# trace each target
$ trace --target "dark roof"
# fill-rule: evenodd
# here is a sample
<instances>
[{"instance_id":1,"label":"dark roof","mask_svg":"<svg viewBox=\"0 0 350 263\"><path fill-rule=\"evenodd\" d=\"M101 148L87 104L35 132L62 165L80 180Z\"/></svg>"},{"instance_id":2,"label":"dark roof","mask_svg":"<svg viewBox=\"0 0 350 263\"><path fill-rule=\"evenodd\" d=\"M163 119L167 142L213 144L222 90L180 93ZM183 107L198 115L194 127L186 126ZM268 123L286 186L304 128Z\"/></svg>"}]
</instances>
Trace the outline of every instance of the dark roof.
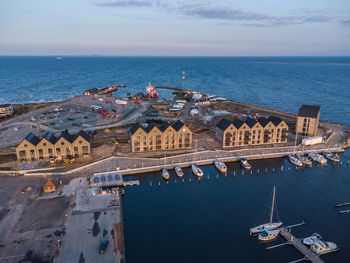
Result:
<instances>
[{"instance_id":1,"label":"dark roof","mask_svg":"<svg viewBox=\"0 0 350 263\"><path fill-rule=\"evenodd\" d=\"M139 123L137 123L133 125L130 130L130 134L132 135L140 128L141 128L145 131L146 131L144 127Z\"/></svg>"},{"instance_id":2,"label":"dark roof","mask_svg":"<svg viewBox=\"0 0 350 263\"><path fill-rule=\"evenodd\" d=\"M86 141L90 142L91 140L91 136L87 133L81 130L75 137L74 140L80 136L86 140Z\"/></svg>"},{"instance_id":3,"label":"dark roof","mask_svg":"<svg viewBox=\"0 0 350 263\"><path fill-rule=\"evenodd\" d=\"M236 118L232 123L238 130L244 123L242 120Z\"/></svg>"},{"instance_id":4,"label":"dark roof","mask_svg":"<svg viewBox=\"0 0 350 263\"><path fill-rule=\"evenodd\" d=\"M145 130L148 134L155 126L155 125L156 124L153 123L149 124Z\"/></svg>"},{"instance_id":5,"label":"dark roof","mask_svg":"<svg viewBox=\"0 0 350 263\"><path fill-rule=\"evenodd\" d=\"M74 141L75 137L74 135L70 135L67 131L63 131L60 136L61 139L61 137L65 139L71 143Z\"/></svg>"},{"instance_id":6,"label":"dark roof","mask_svg":"<svg viewBox=\"0 0 350 263\"><path fill-rule=\"evenodd\" d=\"M0 108L10 107L12 105L10 104L0 104Z\"/></svg>"},{"instance_id":7,"label":"dark roof","mask_svg":"<svg viewBox=\"0 0 350 263\"><path fill-rule=\"evenodd\" d=\"M231 125L231 122L226 119L221 119L217 125L216 126L220 129L224 131L225 130Z\"/></svg>"},{"instance_id":8,"label":"dark roof","mask_svg":"<svg viewBox=\"0 0 350 263\"><path fill-rule=\"evenodd\" d=\"M270 119L264 117L260 117L258 121L262 126L263 127L265 127L270 121Z\"/></svg>"},{"instance_id":9,"label":"dark roof","mask_svg":"<svg viewBox=\"0 0 350 263\"><path fill-rule=\"evenodd\" d=\"M57 139L52 133L48 132L44 135L43 139L44 138L51 143L54 144L56 143Z\"/></svg>"},{"instance_id":10,"label":"dark roof","mask_svg":"<svg viewBox=\"0 0 350 263\"><path fill-rule=\"evenodd\" d=\"M165 121L167 122L163 122L163 124L158 128L163 132L170 126L171 126L169 122Z\"/></svg>"},{"instance_id":11,"label":"dark roof","mask_svg":"<svg viewBox=\"0 0 350 263\"><path fill-rule=\"evenodd\" d=\"M29 133L25 138L27 141L34 145L37 145L39 143L40 139L32 133Z\"/></svg>"},{"instance_id":12,"label":"dark roof","mask_svg":"<svg viewBox=\"0 0 350 263\"><path fill-rule=\"evenodd\" d=\"M318 115L320 111L320 106L306 105L301 105L303 106L299 109L298 116L304 117L317 118Z\"/></svg>"},{"instance_id":13,"label":"dark roof","mask_svg":"<svg viewBox=\"0 0 350 263\"><path fill-rule=\"evenodd\" d=\"M177 120L173 125L172 123L172 127L177 131L179 131L184 125L184 124L181 120Z\"/></svg>"},{"instance_id":14,"label":"dark roof","mask_svg":"<svg viewBox=\"0 0 350 263\"><path fill-rule=\"evenodd\" d=\"M247 120L246 121L247 125L251 128L258 122L254 119L250 118Z\"/></svg>"},{"instance_id":15,"label":"dark roof","mask_svg":"<svg viewBox=\"0 0 350 263\"><path fill-rule=\"evenodd\" d=\"M283 120L278 117L274 116L270 116L268 119L276 126L280 124L282 121Z\"/></svg>"}]
</instances>

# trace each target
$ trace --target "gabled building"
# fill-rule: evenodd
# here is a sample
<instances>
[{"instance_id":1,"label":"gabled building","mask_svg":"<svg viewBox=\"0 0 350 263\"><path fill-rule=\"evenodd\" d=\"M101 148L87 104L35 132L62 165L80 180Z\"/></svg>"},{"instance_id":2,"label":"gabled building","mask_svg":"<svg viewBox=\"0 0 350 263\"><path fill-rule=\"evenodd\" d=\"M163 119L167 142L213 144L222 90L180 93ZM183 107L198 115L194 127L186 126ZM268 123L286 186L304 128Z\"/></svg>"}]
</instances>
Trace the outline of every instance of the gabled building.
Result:
<instances>
[{"instance_id":1,"label":"gabled building","mask_svg":"<svg viewBox=\"0 0 350 263\"><path fill-rule=\"evenodd\" d=\"M73 135L69 134L66 130L57 137L55 137L53 133L47 132L41 139L31 133L17 146L16 150L17 154L17 158L20 162L41 161L45 161L49 160L53 158L60 160L69 157L73 157L77 158L82 157L89 157L91 150L91 136L85 132L81 131L77 134Z\"/></svg>"},{"instance_id":2,"label":"gabled building","mask_svg":"<svg viewBox=\"0 0 350 263\"><path fill-rule=\"evenodd\" d=\"M232 122L222 118L216 126L216 132L215 137L218 142L224 147L231 147L249 145L257 145L273 143L282 143L287 142L288 134L288 126L284 121L277 117L272 116L268 118L261 117L257 120L253 119L248 119L245 121L239 120L241 119L236 119Z\"/></svg>"},{"instance_id":3,"label":"gabled building","mask_svg":"<svg viewBox=\"0 0 350 263\"><path fill-rule=\"evenodd\" d=\"M0 117L4 117L12 115L14 112L13 106L10 104L0 104Z\"/></svg>"},{"instance_id":4,"label":"gabled building","mask_svg":"<svg viewBox=\"0 0 350 263\"><path fill-rule=\"evenodd\" d=\"M180 120L179 120L172 124L165 122L162 125L158 126L151 124L146 127L142 126L141 124L137 123L130 129L130 134L131 148L132 152L160 151L165 150L170 150L192 148L192 133L190 129Z\"/></svg>"},{"instance_id":5,"label":"gabled building","mask_svg":"<svg viewBox=\"0 0 350 263\"><path fill-rule=\"evenodd\" d=\"M296 133L300 134L304 136L316 136L318 128L320 112L320 106L306 105L302 105L302 106L299 110L297 117L296 128Z\"/></svg>"}]
</instances>

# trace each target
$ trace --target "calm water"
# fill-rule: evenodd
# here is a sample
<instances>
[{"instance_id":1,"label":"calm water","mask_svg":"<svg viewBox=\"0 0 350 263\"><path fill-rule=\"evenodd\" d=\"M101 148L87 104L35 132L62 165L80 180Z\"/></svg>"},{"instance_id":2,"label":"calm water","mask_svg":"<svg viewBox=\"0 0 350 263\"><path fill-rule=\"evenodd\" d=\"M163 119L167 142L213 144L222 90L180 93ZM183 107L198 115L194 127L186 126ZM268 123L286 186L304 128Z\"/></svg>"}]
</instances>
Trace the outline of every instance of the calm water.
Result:
<instances>
[{"instance_id":1,"label":"calm water","mask_svg":"<svg viewBox=\"0 0 350 263\"><path fill-rule=\"evenodd\" d=\"M19 103L33 101L49 101L68 98L72 96L81 94L84 90L95 87L102 87L115 83L126 83L128 91L134 93L144 91L149 82L155 85L161 85L175 87L181 87L181 73L184 69L186 73L185 88L211 93L237 100L248 102L296 113L301 104L306 103L318 104L322 106L321 119L340 122L350 124L350 57L323 58L313 57L276 57L272 58L254 57L221 57L217 58L183 57L66 57L62 60L58 60L54 57L0 57L0 103L15 102ZM170 96L169 91L160 91L161 96ZM122 89L116 94L125 95L126 90Z\"/></svg>"},{"instance_id":2,"label":"calm water","mask_svg":"<svg viewBox=\"0 0 350 263\"><path fill-rule=\"evenodd\" d=\"M325 258L326 262L350 262L350 214L339 215L334 208L335 203L350 202L350 166L343 165L297 170L284 159L277 159L252 162L254 174L241 175L241 169L237 163L230 163L228 177L218 176L214 166L204 167L205 177L201 182L196 181L190 170L186 168L185 183L173 176L167 186L158 173L138 176L141 186L128 188L124 201L125 237L128 263L149 262L288 262L302 257L293 248L283 247L268 251L255 239L249 238L249 227L266 222L268 216L267 208L271 200L273 184L277 186L277 201L279 214L285 225L293 224L305 220L307 225L293 229L295 236L304 237L318 231L326 241L335 241L342 250ZM128 88L119 90L115 95L124 95L128 91L132 93L143 92L149 81L155 85L181 87L181 71L186 70L185 88L211 93L233 99L261 105L296 113L301 104L306 103L322 105L321 119L350 124L350 58L333 58L279 57L271 58L251 57L217 58L97 57L67 57L59 61L52 57L0 57L0 103L17 103L58 100L81 94L84 90L95 87L102 87L115 83L125 83ZM344 164L350 157L348 150L342 157ZM168 91L160 91L160 96L167 97L171 95ZM256 174L258 168L262 171L268 168L269 172ZM273 167L279 172L271 173ZM280 172L281 165L286 169ZM278 239L275 244L283 241Z\"/></svg>"},{"instance_id":3,"label":"calm water","mask_svg":"<svg viewBox=\"0 0 350 263\"><path fill-rule=\"evenodd\" d=\"M335 241L341 249L338 253L322 257L327 262L350 262L350 214L339 215L334 207L335 203L350 202L350 166L344 163L350 159L350 150L342 155L343 165L333 165L329 164L325 167L317 167L301 169L295 169L284 159L252 161L253 173L243 174L238 162L227 165L229 170L227 177L219 175L213 166L204 167L205 176L199 183L189 169L185 170L184 183L171 172L171 179L168 186L158 173L136 176L141 182L140 186L127 188L123 203L127 263L144 262L267 262L287 262L301 258L300 254L291 247L282 247L267 251L264 245L259 243L257 239L249 237L249 227L268 221L268 207L271 201L273 185L277 186L277 206L280 218L287 225L298 223L304 220L306 225L292 229L296 237L305 237L317 232L327 241ZM280 238L271 244L278 244L285 241ZM284 172L279 171L283 164ZM261 174L256 174L259 167ZM268 167L268 174L264 172Z\"/></svg>"}]
</instances>

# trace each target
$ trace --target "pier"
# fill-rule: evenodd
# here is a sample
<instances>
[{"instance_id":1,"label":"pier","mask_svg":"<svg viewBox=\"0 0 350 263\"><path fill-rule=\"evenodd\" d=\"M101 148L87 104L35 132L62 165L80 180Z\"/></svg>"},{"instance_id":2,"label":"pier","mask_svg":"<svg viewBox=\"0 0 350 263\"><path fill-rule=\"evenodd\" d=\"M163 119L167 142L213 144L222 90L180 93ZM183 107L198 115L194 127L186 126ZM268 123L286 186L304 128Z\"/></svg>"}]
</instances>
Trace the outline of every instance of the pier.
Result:
<instances>
[{"instance_id":1,"label":"pier","mask_svg":"<svg viewBox=\"0 0 350 263\"><path fill-rule=\"evenodd\" d=\"M268 248L269 249L283 245L288 244L286 245L291 245L297 249L303 256L304 254L304 258L294 261L293 262L309 261L315 263L324 263L324 261L319 258L319 256L314 253L307 247L297 238L292 235L287 229L288 228L281 228L280 231L281 236L285 239L286 239L287 243Z\"/></svg>"}]
</instances>

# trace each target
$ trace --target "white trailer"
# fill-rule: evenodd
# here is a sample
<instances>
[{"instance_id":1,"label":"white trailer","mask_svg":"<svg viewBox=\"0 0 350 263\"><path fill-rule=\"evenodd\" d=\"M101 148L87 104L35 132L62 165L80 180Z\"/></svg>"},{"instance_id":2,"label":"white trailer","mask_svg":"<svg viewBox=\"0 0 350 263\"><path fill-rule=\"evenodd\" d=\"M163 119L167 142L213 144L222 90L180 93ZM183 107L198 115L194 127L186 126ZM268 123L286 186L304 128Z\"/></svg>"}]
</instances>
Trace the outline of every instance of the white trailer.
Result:
<instances>
[{"instance_id":1,"label":"white trailer","mask_svg":"<svg viewBox=\"0 0 350 263\"><path fill-rule=\"evenodd\" d=\"M115 103L119 105L127 105L128 102L124 100L116 100Z\"/></svg>"},{"instance_id":2,"label":"white trailer","mask_svg":"<svg viewBox=\"0 0 350 263\"><path fill-rule=\"evenodd\" d=\"M318 144L323 142L323 140L321 136L314 136L316 137L312 137L304 138L302 140L302 144L305 145L313 145Z\"/></svg>"}]
</instances>

